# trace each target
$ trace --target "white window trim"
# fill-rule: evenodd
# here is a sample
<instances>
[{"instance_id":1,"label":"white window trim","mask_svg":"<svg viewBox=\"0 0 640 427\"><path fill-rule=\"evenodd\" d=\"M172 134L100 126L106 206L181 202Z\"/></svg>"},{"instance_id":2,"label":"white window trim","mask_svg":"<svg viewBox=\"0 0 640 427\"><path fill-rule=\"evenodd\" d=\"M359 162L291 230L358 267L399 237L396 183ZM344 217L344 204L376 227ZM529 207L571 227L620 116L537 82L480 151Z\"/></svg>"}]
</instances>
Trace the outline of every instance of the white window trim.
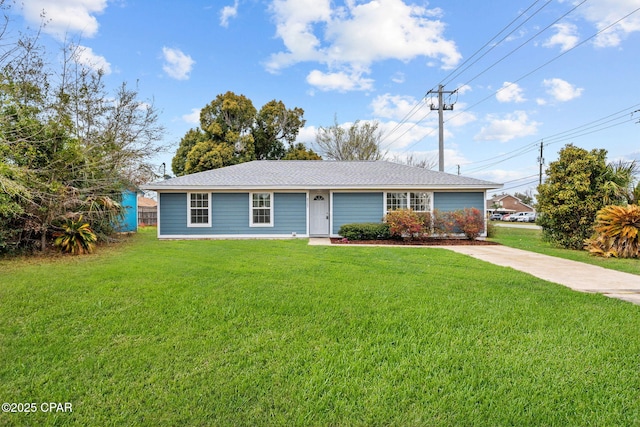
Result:
<instances>
[{"instance_id":1,"label":"white window trim","mask_svg":"<svg viewBox=\"0 0 640 427\"><path fill-rule=\"evenodd\" d=\"M211 215L211 192L187 192L187 226L188 228L211 227L212 218ZM191 222L191 194L207 194L207 215L208 223L197 223L195 224ZM192 208L195 209L200 209L198 208Z\"/></svg>"},{"instance_id":2,"label":"white window trim","mask_svg":"<svg viewBox=\"0 0 640 427\"><path fill-rule=\"evenodd\" d=\"M274 208L274 193L265 191L260 191L256 192L249 192L249 227L274 227L274 218L273 214ZM253 194L269 194L270 199L269 210L270 219L270 223L253 223ZM257 209L266 209L264 208L254 208Z\"/></svg>"},{"instance_id":3,"label":"white window trim","mask_svg":"<svg viewBox=\"0 0 640 427\"><path fill-rule=\"evenodd\" d=\"M386 215L389 211L387 209L387 197L388 193L405 193L407 202L407 208L411 208L411 193L427 193L429 196L429 206L427 211L416 211L419 212L428 212L432 213L433 211L434 195L434 191L416 190L397 190L395 191L390 191L384 192L383 199L383 211Z\"/></svg>"}]
</instances>

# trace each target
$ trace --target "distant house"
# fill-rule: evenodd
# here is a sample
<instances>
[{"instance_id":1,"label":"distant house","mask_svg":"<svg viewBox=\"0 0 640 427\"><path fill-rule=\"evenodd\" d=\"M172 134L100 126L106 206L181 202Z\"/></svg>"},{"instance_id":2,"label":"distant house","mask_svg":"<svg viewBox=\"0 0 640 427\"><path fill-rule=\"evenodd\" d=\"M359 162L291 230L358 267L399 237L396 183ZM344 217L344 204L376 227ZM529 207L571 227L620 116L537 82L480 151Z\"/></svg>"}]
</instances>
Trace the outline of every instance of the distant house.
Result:
<instances>
[{"instance_id":1,"label":"distant house","mask_svg":"<svg viewBox=\"0 0 640 427\"><path fill-rule=\"evenodd\" d=\"M138 196L138 224L141 226L153 226L157 225L157 202L153 199L141 196Z\"/></svg>"},{"instance_id":2,"label":"distant house","mask_svg":"<svg viewBox=\"0 0 640 427\"><path fill-rule=\"evenodd\" d=\"M503 194L501 195L497 195L487 200L486 204L488 213L503 213L526 212L533 212L536 210L531 206L524 203L517 197L507 194Z\"/></svg>"},{"instance_id":3,"label":"distant house","mask_svg":"<svg viewBox=\"0 0 640 427\"><path fill-rule=\"evenodd\" d=\"M470 207L486 211L486 190L502 188L502 184L383 161L255 161L161 181L142 187L158 192L158 238L166 239L231 238L336 237L342 224L358 222L380 222L388 210L407 207L419 211L431 212L435 209L449 211Z\"/></svg>"}]
</instances>

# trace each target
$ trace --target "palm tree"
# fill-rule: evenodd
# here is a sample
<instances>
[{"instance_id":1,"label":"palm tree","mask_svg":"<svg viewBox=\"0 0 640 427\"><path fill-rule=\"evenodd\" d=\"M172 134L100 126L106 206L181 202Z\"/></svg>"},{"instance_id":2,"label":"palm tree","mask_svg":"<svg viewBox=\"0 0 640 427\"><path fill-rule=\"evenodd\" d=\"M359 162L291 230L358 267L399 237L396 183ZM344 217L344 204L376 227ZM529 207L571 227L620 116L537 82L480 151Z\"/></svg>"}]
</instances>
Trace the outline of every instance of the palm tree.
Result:
<instances>
[{"instance_id":1,"label":"palm tree","mask_svg":"<svg viewBox=\"0 0 640 427\"><path fill-rule=\"evenodd\" d=\"M638 203L640 194L640 182L636 187L637 177L640 170L637 162L634 160L629 162L620 161L609 163L603 177L604 202L606 205L617 204L631 204Z\"/></svg>"}]
</instances>

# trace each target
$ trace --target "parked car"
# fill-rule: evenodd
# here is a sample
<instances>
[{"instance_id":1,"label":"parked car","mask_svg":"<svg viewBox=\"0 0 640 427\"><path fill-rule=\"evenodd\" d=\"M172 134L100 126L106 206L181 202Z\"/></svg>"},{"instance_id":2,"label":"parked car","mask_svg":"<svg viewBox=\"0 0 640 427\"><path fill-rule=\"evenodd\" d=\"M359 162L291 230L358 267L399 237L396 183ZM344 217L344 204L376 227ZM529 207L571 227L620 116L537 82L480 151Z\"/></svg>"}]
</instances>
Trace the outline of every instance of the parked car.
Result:
<instances>
[{"instance_id":1,"label":"parked car","mask_svg":"<svg viewBox=\"0 0 640 427\"><path fill-rule=\"evenodd\" d=\"M522 222L520 218L525 218L528 212L518 212L514 214L510 214L509 221L514 222L518 221Z\"/></svg>"},{"instance_id":2,"label":"parked car","mask_svg":"<svg viewBox=\"0 0 640 427\"><path fill-rule=\"evenodd\" d=\"M536 213L534 212L525 212L523 216L519 216L517 220L519 222L535 222L536 218Z\"/></svg>"},{"instance_id":3,"label":"parked car","mask_svg":"<svg viewBox=\"0 0 640 427\"><path fill-rule=\"evenodd\" d=\"M502 216L501 220L504 221L510 221L510 218L511 214L506 214Z\"/></svg>"},{"instance_id":4,"label":"parked car","mask_svg":"<svg viewBox=\"0 0 640 427\"><path fill-rule=\"evenodd\" d=\"M493 213L489 218L491 221L500 220L502 219L503 215L504 214L497 213Z\"/></svg>"}]
</instances>

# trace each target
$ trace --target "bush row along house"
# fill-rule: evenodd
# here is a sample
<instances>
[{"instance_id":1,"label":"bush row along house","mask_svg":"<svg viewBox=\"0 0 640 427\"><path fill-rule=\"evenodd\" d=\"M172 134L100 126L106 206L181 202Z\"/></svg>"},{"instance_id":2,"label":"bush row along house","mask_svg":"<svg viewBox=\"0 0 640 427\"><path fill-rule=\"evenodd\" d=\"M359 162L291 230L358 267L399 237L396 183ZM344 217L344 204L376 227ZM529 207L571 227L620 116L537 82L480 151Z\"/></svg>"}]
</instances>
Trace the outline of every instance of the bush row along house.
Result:
<instances>
[{"instance_id":1,"label":"bush row along house","mask_svg":"<svg viewBox=\"0 0 640 427\"><path fill-rule=\"evenodd\" d=\"M150 184L142 188L158 192L158 238L163 239L326 237L339 237L338 231L344 223L381 222L386 212L399 208L411 208L418 212L451 211L466 208L476 208L483 212L487 210L486 191L502 188L502 184L383 161L253 161L245 163L179 177Z\"/></svg>"}]
</instances>

